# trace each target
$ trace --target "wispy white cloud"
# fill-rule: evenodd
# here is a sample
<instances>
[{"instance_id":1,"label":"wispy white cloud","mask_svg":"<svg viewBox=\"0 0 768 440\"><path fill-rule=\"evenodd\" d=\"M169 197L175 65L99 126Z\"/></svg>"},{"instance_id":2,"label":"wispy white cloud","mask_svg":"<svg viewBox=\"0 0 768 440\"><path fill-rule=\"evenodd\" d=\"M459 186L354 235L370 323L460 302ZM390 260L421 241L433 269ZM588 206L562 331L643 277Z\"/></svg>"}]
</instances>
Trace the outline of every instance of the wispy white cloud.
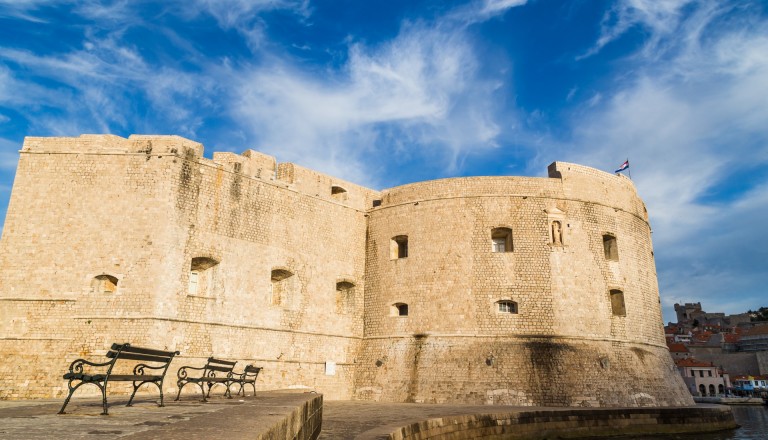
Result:
<instances>
[{"instance_id":1,"label":"wispy white cloud","mask_svg":"<svg viewBox=\"0 0 768 440\"><path fill-rule=\"evenodd\" d=\"M706 309L730 308L728 294L757 285L754 278L762 271L751 262L764 260L768 237L755 233L750 225L764 221L768 212L763 201L768 198L768 186L758 186L746 192L737 188L713 201L708 195L728 186L733 170L743 166L760 167L768 164L768 107L764 105L768 87L768 22L746 9L734 12L707 1L671 1L667 2L627 0L615 7L616 21L606 26L592 51L597 51L634 25L642 25L648 33L645 43L638 52L624 60L629 72L615 89L604 91L605 98L602 103L586 102L573 120L575 147L563 155L609 170L629 156L634 180L651 213L662 294L677 301L690 301L705 296L712 302ZM740 261L744 264L725 266L724 261ZM725 249L732 249L730 258L721 258Z\"/></svg>"},{"instance_id":2,"label":"wispy white cloud","mask_svg":"<svg viewBox=\"0 0 768 440\"><path fill-rule=\"evenodd\" d=\"M624 0L616 2L603 18L601 25L601 34L593 47L580 57L581 58L593 55L598 52L608 44L617 39L635 26L640 26L648 31L649 37L645 43L646 53L652 53L653 48L657 47L663 39L676 33L682 19L682 10L697 0Z\"/></svg>"},{"instance_id":3,"label":"wispy white cloud","mask_svg":"<svg viewBox=\"0 0 768 440\"><path fill-rule=\"evenodd\" d=\"M306 163L346 175L357 168L359 175L350 177L370 184L370 165L365 164L364 157L375 151L381 154L391 154L395 151L379 151L386 146L398 147L393 137L403 137L408 145L421 145L448 169L454 167L459 156L469 150L494 146L496 137L500 130L496 121L494 91L499 87L498 83L480 78L477 72L478 62L467 35L459 28L439 23L434 24L406 23L395 39L373 47L358 43L350 44L347 63L340 71L324 72L323 77L311 76L280 60L255 67L248 73L232 72L240 78L236 92L240 99L235 111L243 126L251 127L263 148L293 160L300 158ZM334 166L327 163L329 157L338 158ZM359 167L350 167L349 160L356 160ZM421 151L400 152L421 155Z\"/></svg>"}]
</instances>

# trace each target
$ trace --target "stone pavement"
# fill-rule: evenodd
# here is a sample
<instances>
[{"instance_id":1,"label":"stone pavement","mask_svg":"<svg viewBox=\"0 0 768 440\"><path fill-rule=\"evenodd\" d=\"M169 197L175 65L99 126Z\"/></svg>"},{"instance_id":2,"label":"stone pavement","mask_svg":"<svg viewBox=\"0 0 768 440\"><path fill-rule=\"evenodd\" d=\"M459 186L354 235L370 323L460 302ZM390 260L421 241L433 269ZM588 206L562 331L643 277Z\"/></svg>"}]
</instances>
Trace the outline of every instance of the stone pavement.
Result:
<instances>
[{"instance_id":1,"label":"stone pavement","mask_svg":"<svg viewBox=\"0 0 768 440\"><path fill-rule=\"evenodd\" d=\"M542 420L558 412L567 411L570 418L583 414L617 410L499 406L446 405L403 403L383 403L363 401L320 401L317 394L297 391L267 391L252 397L228 399L213 396L208 403L201 403L198 396L186 395L178 402L168 401L165 408L158 408L154 402L155 396L141 396L133 407L125 407L126 397L117 397L110 400L110 416L101 416L101 402L95 399L74 399L67 408L68 414L56 415L64 399L29 401L0 401L0 439L95 439L99 438L195 440L220 438L230 440L265 438L270 439L292 438L293 435L276 435L275 426L292 423L313 413L306 404L317 399L316 412L322 406L322 430L318 440L376 440L387 439L388 435L409 424L430 419L493 413L512 413L537 411ZM641 417L642 409L618 409L618 412L633 413L632 418ZM694 408L681 408L681 412L705 408L726 408L716 405L698 405ZM301 434L306 438L317 425L312 425Z\"/></svg>"},{"instance_id":2,"label":"stone pavement","mask_svg":"<svg viewBox=\"0 0 768 440\"><path fill-rule=\"evenodd\" d=\"M231 399L211 397L207 403L200 402L199 396L185 395L178 402L168 399L164 408L156 406L156 396L137 396L132 407L126 407L127 397L120 396L109 399L109 416L101 416L101 400L92 398L82 399L73 398L64 415L57 415L64 399L25 401L0 401L0 439L28 440L47 439L82 439L117 438L134 440L155 439L179 439L188 440L225 438L229 440L254 439L259 434L278 424L315 394L287 391L260 392L256 397L238 397Z\"/></svg>"},{"instance_id":3,"label":"stone pavement","mask_svg":"<svg viewBox=\"0 0 768 440\"><path fill-rule=\"evenodd\" d=\"M505 406L484 406L404 403L387 403L363 401L325 401L323 412L323 426L319 440L363 440L386 439L388 435L398 428L408 424L433 418L452 415L479 414L491 412L512 412L518 410L531 410L533 407Z\"/></svg>"}]
</instances>

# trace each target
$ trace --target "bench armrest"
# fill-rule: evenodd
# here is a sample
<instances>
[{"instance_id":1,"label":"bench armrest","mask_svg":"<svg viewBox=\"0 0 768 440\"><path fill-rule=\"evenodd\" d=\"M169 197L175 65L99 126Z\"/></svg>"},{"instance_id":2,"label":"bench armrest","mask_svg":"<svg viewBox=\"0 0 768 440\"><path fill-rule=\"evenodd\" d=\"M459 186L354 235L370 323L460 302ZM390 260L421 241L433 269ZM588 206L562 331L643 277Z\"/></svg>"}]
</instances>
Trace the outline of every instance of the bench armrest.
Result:
<instances>
[{"instance_id":1,"label":"bench armrest","mask_svg":"<svg viewBox=\"0 0 768 440\"><path fill-rule=\"evenodd\" d=\"M133 370L133 374L136 375L143 375L145 374L144 370L146 369L157 370L162 370L166 369L167 365L164 365L154 366L146 364L140 363L135 366Z\"/></svg>"},{"instance_id":2,"label":"bench armrest","mask_svg":"<svg viewBox=\"0 0 768 440\"><path fill-rule=\"evenodd\" d=\"M187 370L191 370L202 371L206 369L206 367L197 367L187 366L183 366L178 369L177 375L179 379L185 379L187 378L189 374Z\"/></svg>"},{"instance_id":3,"label":"bench armrest","mask_svg":"<svg viewBox=\"0 0 768 440\"><path fill-rule=\"evenodd\" d=\"M95 367L103 367L112 365L114 363L114 359L102 363L98 363L90 361L83 359L76 359L70 364L68 372L71 373L84 373L84 365Z\"/></svg>"}]
</instances>

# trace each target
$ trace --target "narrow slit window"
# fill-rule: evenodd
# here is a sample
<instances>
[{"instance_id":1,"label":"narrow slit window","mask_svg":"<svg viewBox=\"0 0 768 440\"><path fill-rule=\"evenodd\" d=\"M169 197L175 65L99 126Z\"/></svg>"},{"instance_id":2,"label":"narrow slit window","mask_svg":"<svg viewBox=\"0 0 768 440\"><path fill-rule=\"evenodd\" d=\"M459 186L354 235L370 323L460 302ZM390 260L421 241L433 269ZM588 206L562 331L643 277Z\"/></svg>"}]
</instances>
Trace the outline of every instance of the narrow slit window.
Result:
<instances>
[{"instance_id":1,"label":"narrow slit window","mask_svg":"<svg viewBox=\"0 0 768 440\"><path fill-rule=\"evenodd\" d=\"M294 274L289 270L282 268L276 268L271 271L271 285L269 301L271 305L280 305L285 303L291 293L292 289Z\"/></svg>"},{"instance_id":2,"label":"narrow slit window","mask_svg":"<svg viewBox=\"0 0 768 440\"><path fill-rule=\"evenodd\" d=\"M392 238L390 244L390 254L391 259L400 259L408 257L408 236L404 235L400 235Z\"/></svg>"},{"instance_id":3,"label":"narrow slit window","mask_svg":"<svg viewBox=\"0 0 768 440\"><path fill-rule=\"evenodd\" d=\"M501 227L492 229L491 233L491 237L492 253L499 253L512 252L513 248L512 241L512 230L509 228Z\"/></svg>"},{"instance_id":4,"label":"narrow slit window","mask_svg":"<svg viewBox=\"0 0 768 440\"><path fill-rule=\"evenodd\" d=\"M350 281L340 281L336 283L336 311L340 314L349 314L354 310L355 302L355 284Z\"/></svg>"},{"instance_id":5,"label":"narrow slit window","mask_svg":"<svg viewBox=\"0 0 768 440\"><path fill-rule=\"evenodd\" d=\"M509 300L501 300L496 302L497 307L496 309L498 313L505 314L517 314L518 310L517 303L513 301Z\"/></svg>"},{"instance_id":6,"label":"narrow slit window","mask_svg":"<svg viewBox=\"0 0 768 440\"><path fill-rule=\"evenodd\" d=\"M347 190L340 186L334 185L332 186L331 187L331 193L332 197L338 200L343 201L347 199Z\"/></svg>"},{"instance_id":7,"label":"narrow slit window","mask_svg":"<svg viewBox=\"0 0 768 440\"><path fill-rule=\"evenodd\" d=\"M625 302L624 297L624 293L619 290L610 290L610 297L612 313L615 316L626 316Z\"/></svg>"},{"instance_id":8,"label":"narrow slit window","mask_svg":"<svg viewBox=\"0 0 768 440\"><path fill-rule=\"evenodd\" d=\"M113 293L117 290L118 280L117 278L111 275L105 274L94 277L92 284L92 288L95 293Z\"/></svg>"},{"instance_id":9,"label":"narrow slit window","mask_svg":"<svg viewBox=\"0 0 768 440\"><path fill-rule=\"evenodd\" d=\"M603 236L603 242L605 258L607 260L614 261L618 261L618 250L616 237L612 235L607 234Z\"/></svg>"},{"instance_id":10,"label":"narrow slit window","mask_svg":"<svg viewBox=\"0 0 768 440\"><path fill-rule=\"evenodd\" d=\"M188 276L188 295L212 296L214 289L216 267L220 264L216 260L206 257L196 257L192 259Z\"/></svg>"},{"instance_id":11,"label":"narrow slit window","mask_svg":"<svg viewBox=\"0 0 768 440\"><path fill-rule=\"evenodd\" d=\"M408 316L409 312L408 304L404 303L395 303L392 307L392 315L395 316Z\"/></svg>"}]
</instances>

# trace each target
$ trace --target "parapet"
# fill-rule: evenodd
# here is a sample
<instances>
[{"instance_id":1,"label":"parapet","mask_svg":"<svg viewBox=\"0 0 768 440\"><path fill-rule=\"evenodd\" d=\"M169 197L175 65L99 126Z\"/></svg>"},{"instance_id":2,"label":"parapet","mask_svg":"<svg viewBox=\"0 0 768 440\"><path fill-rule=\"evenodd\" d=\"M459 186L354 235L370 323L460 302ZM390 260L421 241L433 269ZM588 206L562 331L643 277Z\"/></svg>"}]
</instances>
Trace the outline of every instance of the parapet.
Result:
<instances>
[{"instance_id":1,"label":"parapet","mask_svg":"<svg viewBox=\"0 0 768 440\"><path fill-rule=\"evenodd\" d=\"M562 185L563 196L569 199L615 207L634 214L646 221L648 220L647 211L644 204L638 196L634 185L630 179L621 174L614 174L586 166L564 162L554 162L548 166L548 176L552 179L559 179Z\"/></svg>"},{"instance_id":2,"label":"parapet","mask_svg":"<svg viewBox=\"0 0 768 440\"><path fill-rule=\"evenodd\" d=\"M189 155L200 158L203 154L203 147L200 143L175 135L131 135L128 139L118 136L108 134L104 135L84 134L77 137L26 137L21 151L25 153L64 153L125 154L133 153L154 154L172 154Z\"/></svg>"},{"instance_id":3,"label":"parapet","mask_svg":"<svg viewBox=\"0 0 768 440\"><path fill-rule=\"evenodd\" d=\"M277 165L275 157L249 149L239 155L229 152L214 152L213 157L213 161L217 164L230 168L234 172L241 173L247 176L268 180L272 180L276 177Z\"/></svg>"},{"instance_id":4,"label":"parapet","mask_svg":"<svg viewBox=\"0 0 768 440\"><path fill-rule=\"evenodd\" d=\"M273 182L300 193L337 202L356 209L364 210L371 206L373 200L378 198L380 192L290 163L278 164L275 157L250 149L240 154L229 152L214 152L211 160L203 157L204 149L203 144L175 135L132 135L127 138L109 134L96 135L92 134L84 134L77 137L26 137L21 153L118 155L123 154L164 155L172 155L195 161L205 165L216 167L244 176Z\"/></svg>"},{"instance_id":5,"label":"parapet","mask_svg":"<svg viewBox=\"0 0 768 440\"><path fill-rule=\"evenodd\" d=\"M380 197L379 192L368 188L291 163L279 163L277 170L277 179L290 185L296 190L302 193L331 200L335 200L358 209L365 209L371 206L373 200Z\"/></svg>"}]
</instances>

